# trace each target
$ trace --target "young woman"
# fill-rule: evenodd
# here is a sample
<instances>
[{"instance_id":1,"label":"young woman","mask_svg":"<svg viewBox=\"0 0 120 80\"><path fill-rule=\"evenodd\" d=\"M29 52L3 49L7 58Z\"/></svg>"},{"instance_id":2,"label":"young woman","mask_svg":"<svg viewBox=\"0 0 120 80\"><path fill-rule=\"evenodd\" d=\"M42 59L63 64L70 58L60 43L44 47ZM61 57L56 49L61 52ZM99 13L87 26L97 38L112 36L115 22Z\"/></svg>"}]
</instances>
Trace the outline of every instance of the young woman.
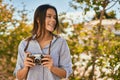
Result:
<instances>
[{"instance_id":1,"label":"young woman","mask_svg":"<svg viewBox=\"0 0 120 80\"><path fill-rule=\"evenodd\" d=\"M33 25L32 36L27 39L21 41L19 45L18 52L18 56L15 71L14 69L14 74L15 74L18 80L24 80L22 79L33 80L59 80L62 78L68 78L69 76L72 72L72 65L70 53L69 48L65 39L57 35L53 34L53 32L58 30L59 26L57 11L55 7L47 4L43 4L45 5L40 5L36 10L34 16L34 21ZM40 59L41 63L42 64L36 64L35 59L35 54L43 55L44 56ZM33 54L34 58L30 58L29 55Z\"/></svg>"}]
</instances>

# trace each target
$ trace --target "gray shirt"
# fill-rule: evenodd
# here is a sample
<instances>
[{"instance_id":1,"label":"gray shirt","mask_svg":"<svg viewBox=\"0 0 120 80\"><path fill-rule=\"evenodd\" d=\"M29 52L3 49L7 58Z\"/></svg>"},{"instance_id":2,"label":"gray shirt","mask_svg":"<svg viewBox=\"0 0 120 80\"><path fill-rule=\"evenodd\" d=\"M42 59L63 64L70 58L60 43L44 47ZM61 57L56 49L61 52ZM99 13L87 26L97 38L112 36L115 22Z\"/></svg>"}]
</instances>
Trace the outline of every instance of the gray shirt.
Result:
<instances>
[{"instance_id":1,"label":"gray shirt","mask_svg":"<svg viewBox=\"0 0 120 80\"><path fill-rule=\"evenodd\" d=\"M69 48L65 39L61 37L58 37L58 38L54 36L53 40L52 41L50 50L50 54L53 60L53 65L57 67L63 68L66 71L67 75L66 73L66 78L70 77L69 76L72 72L72 64L71 59L70 52ZM59 77L54 74L48 69L47 68L42 66L43 65L35 65L34 67L30 68L30 71L29 69L27 80L60 80L60 77ZM18 55L17 60L16 67L14 71L15 76L17 72L17 71L23 68L24 66L24 60L26 56L25 51L24 53L24 49L26 46L27 42L26 40L22 40L19 45L18 50ZM27 49L27 51L33 54L37 53L45 55L46 54L48 54L49 46L50 44L44 47L46 48L42 49L40 48L42 47L40 47L38 42L35 40L31 40L29 43L29 45Z\"/></svg>"}]
</instances>

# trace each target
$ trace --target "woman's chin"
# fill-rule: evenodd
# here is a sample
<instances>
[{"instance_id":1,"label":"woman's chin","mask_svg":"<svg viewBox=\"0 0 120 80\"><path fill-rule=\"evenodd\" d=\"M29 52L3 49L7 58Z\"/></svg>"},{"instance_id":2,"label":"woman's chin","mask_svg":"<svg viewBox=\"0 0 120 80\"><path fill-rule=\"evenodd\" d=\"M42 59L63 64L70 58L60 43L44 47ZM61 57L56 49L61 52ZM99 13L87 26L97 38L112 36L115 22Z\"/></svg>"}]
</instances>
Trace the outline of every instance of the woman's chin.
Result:
<instances>
[{"instance_id":1,"label":"woman's chin","mask_svg":"<svg viewBox=\"0 0 120 80\"><path fill-rule=\"evenodd\" d=\"M48 32L52 32L54 31L50 31Z\"/></svg>"},{"instance_id":2,"label":"woman's chin","mask_svg":"<svg viewBox=\"0 0 120 80\"><path fill-rule=\"evenodd\" d=\"M50 32L51 32L55 31L52 29L47 30Z\"/></svg>"}]
</instances>

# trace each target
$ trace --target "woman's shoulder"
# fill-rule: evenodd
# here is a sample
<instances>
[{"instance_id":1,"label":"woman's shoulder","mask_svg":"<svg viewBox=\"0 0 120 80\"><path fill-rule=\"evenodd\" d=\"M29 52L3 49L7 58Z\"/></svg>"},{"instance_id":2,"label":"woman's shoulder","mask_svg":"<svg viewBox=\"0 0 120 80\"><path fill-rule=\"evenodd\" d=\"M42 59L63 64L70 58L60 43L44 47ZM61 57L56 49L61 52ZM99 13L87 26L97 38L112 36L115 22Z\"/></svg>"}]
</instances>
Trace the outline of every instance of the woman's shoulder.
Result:
<instances>
[{"instance_id":1,"label":"woman's shoulder","mask_svg":"<svg viewBox=\"0 0 120 80\"><path fill-rule=\"evenodd\" d=\"M22 39L19 44L20 45L26 45L27 41L26 39Z\"/></svg>"},{"instance_id":2,"label":"woman's shoulder","mask_svg":"<svg viewBox=\"0 0 120 80\"><path fill-rule=\"evenodd\" d=\"M57 35L56 39L57 38L60 42L66 42L66 40L63 36Z\"/></svg>"},{"instance_id":3,"label":"woman's shoulder","mask_svg":"<svg viewBox=\"0 0 120 80\"><path fill-rule=\"evenodd\" d=\"M58 38L62 41L66 41L67 40L63 37L61 36Z\"/></svg>"},{"instance_id":4,"label":"woman's shoulder","mask_svg":"<svg viewBox=\"0 0 120 80\"><path fill-rule=\"evenodd\" d=\"M23 38L20 42L20 44L25 44L32 39L30 38L32 37L26 37L28 38Z\"/></svg>"}]
</instances>

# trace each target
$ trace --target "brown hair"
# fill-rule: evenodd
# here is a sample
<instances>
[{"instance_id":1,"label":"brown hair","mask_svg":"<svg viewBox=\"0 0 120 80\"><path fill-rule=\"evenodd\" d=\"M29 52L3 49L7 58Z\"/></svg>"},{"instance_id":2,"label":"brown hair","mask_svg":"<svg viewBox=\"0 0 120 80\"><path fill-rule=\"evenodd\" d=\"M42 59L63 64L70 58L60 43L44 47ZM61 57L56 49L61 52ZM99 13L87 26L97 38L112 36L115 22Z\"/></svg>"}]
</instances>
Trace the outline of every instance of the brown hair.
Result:
<instances>
[{"instance_id":1,"label":"brown hair","mask_svg":"<svg viewBox=\"0 0 120 80\"><path fill-rule=\"evenodd\" d=\"M32 36L35 35L36 35L35 39L39 38L40 36L41 38L44 37L45 29L45 23L46 13L49 8L51 8L55 11L56 15L56 23L54 31L55 29L58 33L59 29L59 24L57 11L55 7L48 4L43 4L45 5L40 5L36 10L34 14L34 20L33 25ZM37 33L39 28L38 23L37 19L38 20L39 20L40 27L39 36Z\"/></svg>"}]
</instances>

